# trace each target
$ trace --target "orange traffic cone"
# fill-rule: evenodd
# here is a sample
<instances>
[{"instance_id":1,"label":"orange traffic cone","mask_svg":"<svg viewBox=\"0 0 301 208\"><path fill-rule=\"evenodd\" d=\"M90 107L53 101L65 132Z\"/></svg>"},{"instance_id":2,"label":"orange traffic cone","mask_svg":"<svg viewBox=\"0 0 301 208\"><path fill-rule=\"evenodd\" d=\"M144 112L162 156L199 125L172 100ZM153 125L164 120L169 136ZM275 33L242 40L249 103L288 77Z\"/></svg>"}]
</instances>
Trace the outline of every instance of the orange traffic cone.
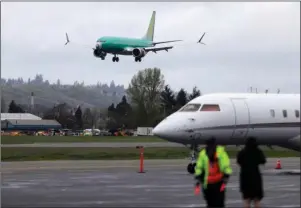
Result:
<instances>
[{"instance_id":1,"label":"orange traffic cone","mask_svg":"<svg viewBox=\"0 0 301 208\"><path fill-rule=\"evenodd\" d=\"M277 161L275 169L282 169L280 160L277 160Z\"/></svg>"}]
</instances>

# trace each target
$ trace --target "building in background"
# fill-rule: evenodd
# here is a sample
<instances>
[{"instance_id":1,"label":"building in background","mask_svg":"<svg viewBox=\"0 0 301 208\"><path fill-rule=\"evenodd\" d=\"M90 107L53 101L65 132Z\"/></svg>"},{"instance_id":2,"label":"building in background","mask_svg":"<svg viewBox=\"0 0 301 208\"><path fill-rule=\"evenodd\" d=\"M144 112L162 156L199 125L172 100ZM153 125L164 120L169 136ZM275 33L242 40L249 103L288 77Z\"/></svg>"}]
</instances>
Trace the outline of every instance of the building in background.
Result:
<instances>
[{"instance_id":1,"label":"building in background","mask_svg":"<svg viewBox=\"0 0 301 208\"><path fill-rule=\"evenodd\" d=\"M10 119L25 120L41 120L43 119L39 117L29 113L1 113L1 121L4 120Z\"/></svg>"},{"instance_id":2,"label":"building in background","mask_svg":"<svg viewBox=\"0 0 301 208\"><path fill-rule=\"evenodd\" d=\"M44 120L41 118L32 114L26 113L1 113L1 130L6 131L37 131L53 129L61 129L62 127L60 123L59 123L55 120Z\"/></svg>"}]
</instances>

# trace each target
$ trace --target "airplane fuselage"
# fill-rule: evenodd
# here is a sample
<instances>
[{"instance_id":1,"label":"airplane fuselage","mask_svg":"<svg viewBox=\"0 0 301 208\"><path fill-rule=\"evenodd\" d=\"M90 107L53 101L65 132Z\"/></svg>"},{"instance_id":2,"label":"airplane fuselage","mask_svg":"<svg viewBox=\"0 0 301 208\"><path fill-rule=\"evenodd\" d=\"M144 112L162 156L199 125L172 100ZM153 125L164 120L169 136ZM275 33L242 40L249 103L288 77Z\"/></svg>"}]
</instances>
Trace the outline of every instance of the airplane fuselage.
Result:
<instances>
[{"instance_id":1,"label":"airplane fuselage","mask_svg":"<svg viewBox=\"0 0 301 208\"><path fill-rule=\"evenodd\" d=\"M138 48L151 47L152 45L152 41L134 38L117 37L105 36L107 37L102 37L97 40L98 44L99 42L100 48L101 50L107 53L110 53L124 55L132 55L132 50L128 50L126 49Z\"/></svg>"},{"instance_id":2,"label":"airplane fuselage","mask_svg":"<svg viewBox=\"0 0 301 208\"><path fill-rule=\"evenodd\" d=\"M250 137L255 137L260 145L275 146L279 146L298 151L300 151L300 94L251 94L211 94L198 97L191 101L178 111L168 117L155 127L153 133L162 138L174 142L181 143L186 145L191 144L204 144L207 138L215 137L220 145L244 145L246 139Z\"/></svg>"},{"instance_id":3,"label":"airplane fuselage","mask_svg":"<svg viewBox=\"0 0 301 208\"><path fill-rule=\"evenodd\" d=\"M156 53L159 51L165 51L167 52L174 47L172 46L155 47L156 45L166 43L177 42L183 40L172 40L156 42L153 41L154 37L155 23L155 19L156 13L157 12L153 11L149 24L148 28L144 36L140 38L117 37L115 36L106 36L98 38L96 42L96 47L92 48L94 57L101 58L99 59L104 60L108 53L113 55L112 60L114 62L119 62L119 55L125 55L134 57L135 62L141 62L142 58L146 56L150 51ZM65 46L70 42L68 34L66 32L66 41Z\"/></svg>"}]
</instances>

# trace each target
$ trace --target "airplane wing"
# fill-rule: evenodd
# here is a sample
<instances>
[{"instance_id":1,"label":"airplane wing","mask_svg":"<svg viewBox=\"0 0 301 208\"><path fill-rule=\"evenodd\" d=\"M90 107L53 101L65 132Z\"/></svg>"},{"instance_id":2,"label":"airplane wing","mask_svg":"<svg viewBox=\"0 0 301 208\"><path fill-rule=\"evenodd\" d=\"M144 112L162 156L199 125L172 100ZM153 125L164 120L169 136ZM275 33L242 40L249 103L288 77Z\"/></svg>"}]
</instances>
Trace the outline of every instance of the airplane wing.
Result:
<instances>
[{"instance_id":1,"label":"airplane wing","mask_svg":"<svg viewBox=\"0 0 301 208\"><path fill-rule=\"evenodd\" d=\"M167 47L152 48L147 48L143 49L147 52L151 52L149 51L156 53L157 51L161 51L164 50L168 52L168 50L173 48L173 46L169 46Z\"/></svg>"},{"instance_id":2,"label":"airplane wing","mask_svg":"<svg viewBox=\"0 0 301 208\"><path fill-rule=\"evenodd\" d=\"M84 48L88 48L94 50L96 49L94 48L90 48L92 47L88 45L84 45L79 43L73 42L73 44ZM68 33L65 33L66 41L65 45L64 43L65 46L69 43L71 42L69 38L69 37Z\"/></svg>"},{"instance_id":3,"label":"airplane wing","mask_svg":"<svg viewBox=\"0 0 301 208\"><path fill-rule=\"evenodd\" d=\"M157 45L158 44L168 43L175 42L184 41L182 40L170 40L172 41L167 41L157 42L153 42L153 46Z\"/></svg>"},{"instance_id":4,"label":"airplane wing","mask_svg":"<svg viewBox=\"0 0 301 208\"><path fill-rule=\"evenodd\" d=\"M197 43L199 43L205 45L207 45L205 43L201 42L206 33L203 33L203 34Z\"/></svg>"},{"instance_id":5,"label":"airplane wing","mask_svg":"<svg viewBox=\"0 0 301 208\"><path fill-rule=\"evenodd\" d=\"M66 45L70 42L67 32L66 34L66 41L65 45Z\"/></svg>"}]
</instances>

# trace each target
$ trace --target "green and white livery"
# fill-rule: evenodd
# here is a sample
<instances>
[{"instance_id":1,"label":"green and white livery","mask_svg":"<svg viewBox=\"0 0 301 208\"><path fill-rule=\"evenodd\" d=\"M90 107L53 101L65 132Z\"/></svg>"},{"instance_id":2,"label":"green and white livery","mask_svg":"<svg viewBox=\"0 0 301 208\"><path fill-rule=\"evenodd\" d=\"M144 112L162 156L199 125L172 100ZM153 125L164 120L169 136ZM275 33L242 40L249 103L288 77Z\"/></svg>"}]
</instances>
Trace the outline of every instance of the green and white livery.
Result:
<instances>
[{"instance_id":1,"label":"green and white livery","mask_svg":"<svg viewBox=\"0 0 301 208\"><path fill-rule=\"evenodd\" d=\"M127 55L134 56L136 62L141 62L141 59L146 56L147 53L151 51L155 53L163 50L167 51L173 48L173 46L161 47L153 47L158 44L174 42L180 41L182 40L176 40L157 42L153 41L154 37L155 21L156 16L156 12L153 11L147 31L145 35L141 38L133 38L121 37L105 36L98 39L97 40L95 48L93 48L93 53L95 57L100 58L104 61L107 54L113 54L112 62L116 62L120 61L118 55ZM67 34L66 35L67 40L66 44L70 41Z\"/></svg>"}]
</instances>

